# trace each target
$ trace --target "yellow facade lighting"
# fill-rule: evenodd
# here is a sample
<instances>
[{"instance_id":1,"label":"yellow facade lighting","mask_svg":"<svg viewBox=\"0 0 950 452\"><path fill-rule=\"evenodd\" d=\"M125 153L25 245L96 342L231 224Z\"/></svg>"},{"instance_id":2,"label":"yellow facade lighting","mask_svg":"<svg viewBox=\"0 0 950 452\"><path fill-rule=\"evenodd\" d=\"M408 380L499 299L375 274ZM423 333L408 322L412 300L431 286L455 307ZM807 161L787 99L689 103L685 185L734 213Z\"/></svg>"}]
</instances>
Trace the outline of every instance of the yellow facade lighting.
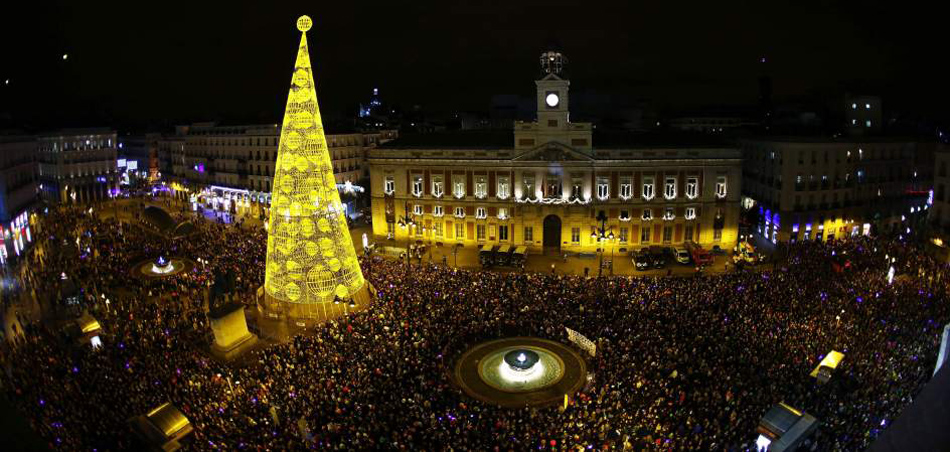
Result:
<instances>
[{"instance_id":1,"label":"yellow facade lighting","mask_svg":"<svg viewBox=\"0 0 950 452\"><path fill-rule=\"evenodd\" d=\"M307 15L297 19L297 27L302 33L281 130L273 185L271 213L269 220L265 277L265 290L291 317L330 318L345 313L338 304L332 303L336 299L355 299L357 304L365 305L369 298L359 297L358 292L366 292L366 283L358 262L337 188L317 100L306 36L313 23Z\"/></svg>"}]
</instances>

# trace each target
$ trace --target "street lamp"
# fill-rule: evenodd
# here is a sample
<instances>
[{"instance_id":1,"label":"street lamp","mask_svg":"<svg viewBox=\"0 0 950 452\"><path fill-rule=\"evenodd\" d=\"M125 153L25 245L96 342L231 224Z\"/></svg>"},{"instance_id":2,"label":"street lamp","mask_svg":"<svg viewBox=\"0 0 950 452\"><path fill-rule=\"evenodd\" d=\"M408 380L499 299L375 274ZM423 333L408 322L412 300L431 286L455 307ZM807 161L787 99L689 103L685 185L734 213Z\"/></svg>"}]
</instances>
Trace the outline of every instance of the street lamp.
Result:
<instances>
[{"instance_id":1,"label":"street lamp","mask_svg":"<svg viewBox=\"0 0 950 452\"><path fill-rule=\"evenodd\" d=\"M604 211L600 211L596 218L601 224L600 226L595 228L591 235L592 240L596 240L598 243L598 249L600 253L600 257L598 271L598 277L602 276L603 258L603 243L607 241L611 241L611 273L612 275L613 263L613 248L612 244L615 237L611 226L609 229L606 224L608 219Z\"/></svg>"},{"instance_id":2,"label":"street lamp","mask_svg":"<svg viewBox=\"0 0 950 452\"><path fill-rule=\"evenodd\" d=\"M427 227L422 226L423 236L427 243L427 248L429 260L431 264L432 258L432 236L434 233L434 226ZM420 260L421 262L421 255Z\"/></svg>"},{"instance_id":3,"label":"street lamp","mask_svg":"<svg viewBox=\"0 0 950 452\"><path fill-rule=\"evenodd\" d=\"M406 199L404 207L404 214L398 219L398 223L401 228L406 232L407 246L406 250L407 266L411 268L410 255L410 242L411 228L416 224L409 214L408 201Z\"/></svg>"}]
</instances>

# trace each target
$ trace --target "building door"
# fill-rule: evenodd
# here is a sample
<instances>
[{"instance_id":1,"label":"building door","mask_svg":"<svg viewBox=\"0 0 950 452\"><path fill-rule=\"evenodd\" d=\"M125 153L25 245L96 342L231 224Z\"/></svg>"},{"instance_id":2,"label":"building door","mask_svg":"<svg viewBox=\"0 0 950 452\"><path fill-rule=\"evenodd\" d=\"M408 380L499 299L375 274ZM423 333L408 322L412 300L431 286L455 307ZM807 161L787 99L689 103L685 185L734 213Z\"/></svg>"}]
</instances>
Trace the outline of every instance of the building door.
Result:
<instances>
[{"instance_id":1,"label":"building door","mask_svg":"<svg viewBox=\"0 0 950 452\"><path fill-rule=\"evenodd\" d=\"M559 250L561 243L561 221L559 217L555 215L548 215L543 221L543 244L546 249L551 248Z\"/></svg>"}]
</instances>

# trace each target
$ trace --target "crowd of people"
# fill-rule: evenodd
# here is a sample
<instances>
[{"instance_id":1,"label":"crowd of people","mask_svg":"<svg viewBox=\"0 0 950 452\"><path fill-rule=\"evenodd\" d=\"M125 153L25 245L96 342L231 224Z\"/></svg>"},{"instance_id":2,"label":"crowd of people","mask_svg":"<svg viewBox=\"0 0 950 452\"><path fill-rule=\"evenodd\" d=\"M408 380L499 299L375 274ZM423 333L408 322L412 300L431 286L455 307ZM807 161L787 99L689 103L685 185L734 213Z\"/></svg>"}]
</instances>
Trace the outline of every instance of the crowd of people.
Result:
<instances>
[{"instance_id":1,"label":"crowd of people","mask_svg":"<svg viewBox=\"0 0 950 452\"><path fill-rule=\"evenodd\" d=\"M209 335L203 295L216 272L233 270L240 279L237 298L246 299L262 284L266 231L198 221L196 236L171 244L136 225L64 208L49 211L23 287L59 303L57 289L49 284L64 272L84 291L82 306L103 324L102 348L96 349L67 340L47 322L33 326L15 346L2 350L4 391L55 450L129 450L135 440L126 421L169 400L194 424L192 450L288 450L305 449L368 450L524 450L529 449L754 450L758 420L771 406L782 401L816 416L822 425L805 446L809 450L864 450L928 382L935 364L941 329L949 318L946 268L905 243L861 238L828 244L809 242L789 245L784 262L763 271L677 278L593 277L461 270L435 264L407 267L403 261L375 257L362 259L363 272L379 293L373 307L280 343L265 343L240 365L224 365L207 354ZM567 407L505 409L468 399L452 382L448 370L460 351L478 341L503 336L516 328L525 334L566 342L565 326L597 342L597 352L587 365L593 376ZM128 271L134 261L163 251L208 263L168 279L131 278ZM826 385L808 375L831 349L846 356ZM897 278L890 282L886 270L894 264Z\"/></svg>"}]
</instances>

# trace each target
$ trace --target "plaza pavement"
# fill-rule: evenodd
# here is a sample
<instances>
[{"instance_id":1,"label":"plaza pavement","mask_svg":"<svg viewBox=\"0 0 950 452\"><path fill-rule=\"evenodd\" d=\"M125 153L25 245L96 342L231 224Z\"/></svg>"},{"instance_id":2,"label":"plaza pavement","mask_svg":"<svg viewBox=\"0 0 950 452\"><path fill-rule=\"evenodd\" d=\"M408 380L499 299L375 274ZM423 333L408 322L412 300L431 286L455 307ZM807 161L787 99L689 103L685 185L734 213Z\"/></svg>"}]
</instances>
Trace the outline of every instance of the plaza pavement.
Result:
<instances>
[{"instance_id":1,"label":"plaza pavement","mask_svg":"<svg viewBox=\"0 0 950 452\"><path fill-rule=\"evenodd\" d=\"M545 255L529 252L525 268L525 272L551 273L553 264L555 274L584 275L586 267L589 276L597 276L597 272L600 256L593 253L581 256L569 255L566 259L561 255ZM456 247L450 244L439 245L435 242L424 241L429 247L421 262L441 264L444 256L446 265L457 268L480 269L477 247L469 246L458 248L457 254L453 252ZM683 265L671 261L664 269L636 271L628 248L627 252L622 253L615 250L613 254L613 275L647 276L651 277L664 276L691 276L695 274L695 265ZM386 247L406 249L406 242L401 240L378 240L373 237L371 226L358 221L350 232L356 251L362 252L362 235L366 233L371 244L375 243L378 251ZM116 211L121 221L130 221L135 210L134 204L144 202L140 199L124 199L118 201L118 208L104 205L100 210L100 214L109 218ZM198 220L199 214L189 210L190 206L169 198L157 198L152 201L145 201L145 205L156 205L164 208L174 214L184 207L192 220ZM718 274L735 270L729 255L714 256L715 262L702 271L706 274ZM223 215L222 219L228 223L241 220L246 227L261 227L263 222L255 216L239 213L235 216ZM200 216L209 221L217 221L218 215L214 212L206 210ZM513 268L493 268L494 271L507 272L521 271ZM610 260L611 255L609 247L603 257L605 261ZM603 276L611 275L609 268L604 268ZM398 255L381 254L393 258L398 258ZM416 265L420 262L414 259L411 265Z\"/></svg>"}]
</instances>

